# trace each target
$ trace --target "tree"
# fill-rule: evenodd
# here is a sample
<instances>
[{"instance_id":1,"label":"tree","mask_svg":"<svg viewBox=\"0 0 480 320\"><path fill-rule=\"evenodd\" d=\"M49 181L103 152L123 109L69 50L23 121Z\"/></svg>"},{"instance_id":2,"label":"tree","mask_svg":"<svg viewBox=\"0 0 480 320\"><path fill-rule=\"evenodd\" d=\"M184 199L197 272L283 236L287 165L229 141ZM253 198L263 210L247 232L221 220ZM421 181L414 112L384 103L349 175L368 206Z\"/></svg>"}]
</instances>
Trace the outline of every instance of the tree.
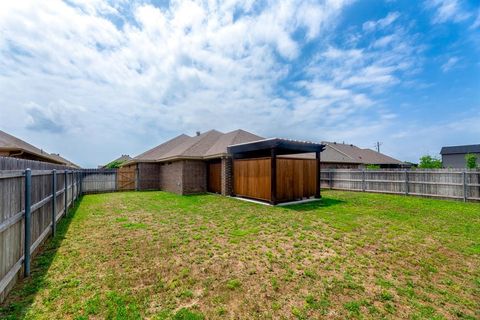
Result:
<instances>
[{"instance_id":1,"label":"tree","mask_svg":"<svg viewBox=\"0 0 480 320\"><path fill-rule=\"evenodd\" d=\"M420 162L418 166L420 168L433 169L442 168L442 163L440 159L429 155L425 155L420 158Z\"/></svg>"},{"instance_id":2,"label":"tree","mask_svg":"<svg viewBox=\"0 0 480 320\"><path fill-rule=\"evenodd\" d=\"M111 162L105 166L107 169L111 169L120 168L120 167L123 163L125 161L113 161Z\"/></svg>"},{"instance_id":3,"label":"tree","mask_svg":"<svg viewBox=\"0 0 480 320\"><path fill-rule=\"evenodd\" d=\"M470 153L465 155L466 167L466 168L471 169L475 169L477 166L477 156L474 154L470 154Z\"/></svg>"}]
</instances>

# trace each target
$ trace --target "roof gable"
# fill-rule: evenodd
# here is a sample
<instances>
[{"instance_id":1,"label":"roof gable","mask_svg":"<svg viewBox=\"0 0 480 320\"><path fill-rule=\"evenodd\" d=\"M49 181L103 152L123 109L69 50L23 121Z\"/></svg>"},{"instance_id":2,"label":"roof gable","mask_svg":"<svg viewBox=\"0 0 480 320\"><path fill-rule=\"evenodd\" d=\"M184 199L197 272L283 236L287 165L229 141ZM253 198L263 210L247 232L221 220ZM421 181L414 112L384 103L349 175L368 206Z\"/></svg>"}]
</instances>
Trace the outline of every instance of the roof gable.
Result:
<instances>
[{"instance_id":1,"label":"roof gable","mask_svg":"<svg viewBox=\"0 0 480 320\"><path fill-rule=\"evenodd\" d=\"M265 139L262 137L243 130L239 129L238 130L232 131L222 135L203 156L209 156L222 155L227 154L227 148L232 145L242 143L250 142Z\"/></svg>"},{"instance_id":2,"label":"roof gable","mask_svg":"<svg viewBox=\"0 0 480 320\"><path fill-rule=\"evenodd\" d=\"M179 145L192 138L186 134L182 134L178 136L159 145L135 157L134 160L154 161L160 158L167 153Z\"/></svg>"}]
</instances>

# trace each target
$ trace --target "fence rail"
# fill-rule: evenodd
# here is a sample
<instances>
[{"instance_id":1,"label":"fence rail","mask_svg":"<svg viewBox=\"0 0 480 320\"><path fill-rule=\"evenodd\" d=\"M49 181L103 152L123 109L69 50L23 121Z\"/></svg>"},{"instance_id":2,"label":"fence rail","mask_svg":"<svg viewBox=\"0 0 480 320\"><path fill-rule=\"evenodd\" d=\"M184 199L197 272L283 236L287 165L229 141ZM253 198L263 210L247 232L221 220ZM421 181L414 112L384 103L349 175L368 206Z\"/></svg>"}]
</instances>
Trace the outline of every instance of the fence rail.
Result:
<instances>
[{"instance_id":1,"label":"fence rail","mask_svg":"<svg viewBox=\"0 0 480 320\"><path fill-rule=\"evenodd\" d=\"M480 201L480 170L441 169L431 170L403 170L399 169L381 170L335 169L324 169L321 173L321 187L331 189L385 193L456 199L466 201Z\"/></svg>"},{"instance_id":2,"label":"fence rail","mask_svg":"<svg viewBox=\"0 0 480 320\"><path fill-rule=\"evenodd\" d=\"M81 194L81 176L79 171L63 170L28 170L0 171L0 301L2 301L21 275L29 276L31 256L45 240L49 234L55 234L57 222L64 216Z\"/></svg>"}]
</instances>

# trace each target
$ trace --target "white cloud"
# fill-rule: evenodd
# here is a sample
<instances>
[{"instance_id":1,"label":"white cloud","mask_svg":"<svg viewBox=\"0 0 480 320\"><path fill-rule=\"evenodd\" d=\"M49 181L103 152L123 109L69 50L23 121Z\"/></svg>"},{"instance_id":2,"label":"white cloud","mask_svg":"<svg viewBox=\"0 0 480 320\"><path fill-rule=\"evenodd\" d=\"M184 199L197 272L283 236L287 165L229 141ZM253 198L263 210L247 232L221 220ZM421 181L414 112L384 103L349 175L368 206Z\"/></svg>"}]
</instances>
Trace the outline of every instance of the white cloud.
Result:
<instances>
[{"instance_id":1,"label":"white cloud","mask_svg":"<svg viewBox=\"0 0 480 320\"><path fill-rule=\"evenodd\" d=\"M471 16L462 6L458 0L426 0L425 3L426 7L434 11L434 15L432 19L432 23L444 23L450 21L454 22L458 22L463 21L467 19Z\"/></svg>"},{"instance_id":2,"label":"white cloud","mask_svg":"<svg viewBox=\"0 0 480 320\"><path fill-rule=\"evenodd\" d=\"M372 20L363 23L363 30L367 32L371 32L376 30L380 30L385 28L389 26L393 23L400 17L400 13L398 12L391 12L384 18L380 19L376 21Z\"/></svg>"},{"instance_id":3,"label":"white cloud","mask_svg":"<svg viewBox=\"0 0 480 320\"><path fill-rule=\"evenodd\" d=\"M441 68L443 72L447 72L454 68L458 63L459 62L459 58L457 57L450 57L441 67Z\"/></svg>"},{"instance_id":4,"label":"white cloud","mask_svg":"<svg viewBox=\"0 0 480 320\"><path fill-rule=\"evenodd\" d=\"M384 107L377 94L405 80L421 62L421 49L415 41L415 37L399 26L399 12L392 12L380 20L367 22L362 28L369 32L352 33L353 38L364 42L341 43L330 41L343 11L352 1L327 0L319 1L307 0L258 3L250 0L232 0L223 2L185 1L172 1L168 7L157 8L142 1L49 1L0 1L0 127L30 137L30 141L53 152L60 152L84 165L92 166L109 161L120 153L137 154L173 135L215 128L221 130L243 128L263 135L310 139L364 141L383 134L396 120L396 115ZM318 53L304 65L296 63L306 43L318 45ZM292 75L301 75L299 80L291 80Z\"/></svg>"}]
</instances>

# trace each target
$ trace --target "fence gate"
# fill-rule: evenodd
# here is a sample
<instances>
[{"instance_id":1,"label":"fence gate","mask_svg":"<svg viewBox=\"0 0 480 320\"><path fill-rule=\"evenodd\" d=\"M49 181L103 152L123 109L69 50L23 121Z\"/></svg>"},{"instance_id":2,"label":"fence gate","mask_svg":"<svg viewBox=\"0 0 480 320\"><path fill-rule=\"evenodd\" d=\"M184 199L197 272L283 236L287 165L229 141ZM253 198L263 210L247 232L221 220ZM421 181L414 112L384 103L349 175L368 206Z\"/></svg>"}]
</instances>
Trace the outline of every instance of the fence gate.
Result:
<instances>
[{"instance_id":1,"label":"fence gate","mask_svg":"<svg viewBox=\"0 0 480 320\"><path fill-rule=\"evenodd\" d=\"M124 167L118 168L117 175L117 190L122 190L120 191L129 190L135 190L136 171L135 166L130 166L132 167Z\"/></svg>"}]
</instances>

